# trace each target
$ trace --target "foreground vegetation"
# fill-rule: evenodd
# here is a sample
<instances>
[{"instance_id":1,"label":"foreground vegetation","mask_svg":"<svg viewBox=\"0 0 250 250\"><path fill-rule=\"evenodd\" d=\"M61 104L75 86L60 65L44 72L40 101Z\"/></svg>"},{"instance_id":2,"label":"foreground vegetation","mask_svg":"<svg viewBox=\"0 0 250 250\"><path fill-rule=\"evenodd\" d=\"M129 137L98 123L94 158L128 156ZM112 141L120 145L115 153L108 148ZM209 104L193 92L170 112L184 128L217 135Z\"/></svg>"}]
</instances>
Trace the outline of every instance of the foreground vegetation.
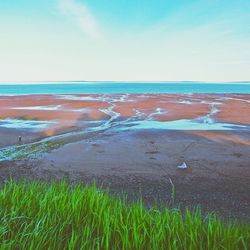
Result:
<instances>
[{"instance_id":1,"label":"foreground vegetation","mask_svg":"<svg viewBox=\"0 0 250 250\"><path fill-rule=\"evenodd\" d=\"M18 183L10 181L1 188L0 193L0 249L158 249L248 249L250 242L250 225L244 225L224 223L213 215L209 215L205 218L201 216L200 210L191 214L187 209L184 215L178 210L170 210L166 209L162 211L155 209L146 210L141 202L129 206L124 199L112 198L108 193L98 190L94 185L85 187L80 185L72 187L63 182L48 184L36 182Z\"/></svg>"}]
</instances>

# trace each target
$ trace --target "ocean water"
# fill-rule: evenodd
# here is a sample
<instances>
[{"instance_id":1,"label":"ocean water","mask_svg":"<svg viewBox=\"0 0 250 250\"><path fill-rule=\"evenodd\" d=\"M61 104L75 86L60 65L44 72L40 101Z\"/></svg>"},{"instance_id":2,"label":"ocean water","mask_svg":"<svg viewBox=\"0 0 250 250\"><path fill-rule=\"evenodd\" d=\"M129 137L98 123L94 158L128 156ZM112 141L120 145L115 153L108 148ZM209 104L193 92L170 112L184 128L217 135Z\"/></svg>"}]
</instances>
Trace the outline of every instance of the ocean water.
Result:
<instances>
[{"instance_id":1,"label":"ocean water","mask_svg":"<svg viewBox=\"0 0 250 250\"><path fill-rule=\"evenodd\" d=\"M42 83L38 83L26 84L8 83L10 84L4 83L0 84L0 95L15 95L38 94L113 94L126 93L130 94L137 93L144 93L142 94L151 93L187 93L229 93L246 94L250 94L250 82L244 82L220 83L186 82L140 82L141 83L135 82L74 82L50 82Z\"/></svg>"}]
</instances>

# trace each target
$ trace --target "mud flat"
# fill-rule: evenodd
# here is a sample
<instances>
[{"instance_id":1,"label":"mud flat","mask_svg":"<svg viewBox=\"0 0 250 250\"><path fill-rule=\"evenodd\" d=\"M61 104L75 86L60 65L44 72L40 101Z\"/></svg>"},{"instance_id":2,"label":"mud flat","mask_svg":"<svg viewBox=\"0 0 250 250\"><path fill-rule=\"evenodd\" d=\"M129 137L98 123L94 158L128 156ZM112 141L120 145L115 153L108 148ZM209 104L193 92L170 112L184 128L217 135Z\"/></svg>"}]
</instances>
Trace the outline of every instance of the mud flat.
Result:
<instances>
[{"instance_id":1,"label":"mud flat","mask_svg":"<svg viewBox=\"0 0 250 250\"><path fill-rule=\"evenodd\" d=\"M172 206L191 207L199 205L205 211L215 211L222 216L242 219L244 221L250 221L250 198L249 194L250 178L250 95L172 95L162 94L158 95L54 95L0 97L0 133L1 139L0 148L0 179L2 183L10 177L20 179L26 178L44 180L49 181L64 178L71 182L90 182L94 180L104 187L110 187L111 192L117 194L125 192L130 199L137 199L141 194L148 207L157 202L167 203ZM187 169L177 168L184 162L188 165ZM22 135L22 143L17 141L19 135Z\"/></svg>"}]
</instances>

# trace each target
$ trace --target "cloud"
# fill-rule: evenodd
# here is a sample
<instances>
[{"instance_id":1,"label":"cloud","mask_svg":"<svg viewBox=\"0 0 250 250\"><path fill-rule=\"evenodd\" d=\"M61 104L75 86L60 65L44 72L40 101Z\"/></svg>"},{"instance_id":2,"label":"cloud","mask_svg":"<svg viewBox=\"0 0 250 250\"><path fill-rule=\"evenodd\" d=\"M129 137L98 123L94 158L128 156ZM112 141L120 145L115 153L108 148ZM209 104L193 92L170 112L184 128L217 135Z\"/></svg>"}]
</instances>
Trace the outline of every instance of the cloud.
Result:
<instances>
[{"instance_id":1,"label":"cloud","mask_svg":"<svg viewBox=\"0 0 250 250\"><path fill-rule=\"evenodd\" d=\"M81 29L87 36L94 38L98 38L102 35L97 24L97 22L95 18L87 6L83 3L76 2L76 0L58 0L58 6L61 12L73 20Z\"/></svg>"}]
</instances>

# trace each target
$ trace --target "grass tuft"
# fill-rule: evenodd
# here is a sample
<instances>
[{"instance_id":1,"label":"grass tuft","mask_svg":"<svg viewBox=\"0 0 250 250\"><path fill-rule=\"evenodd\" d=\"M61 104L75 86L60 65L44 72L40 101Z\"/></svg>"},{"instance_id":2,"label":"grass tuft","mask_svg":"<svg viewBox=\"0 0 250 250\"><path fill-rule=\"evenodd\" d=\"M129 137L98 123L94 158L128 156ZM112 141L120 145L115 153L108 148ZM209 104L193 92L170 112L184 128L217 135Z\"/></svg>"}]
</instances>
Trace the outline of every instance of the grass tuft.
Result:
<instances>
[{"instance_id":1,"label":"grass tuft","mask_svg":"<svg viewBox=\"0 0 250 250\"><path fill-rule=\"evenodd\" d=\"M123 199L111 197L107 191L105 192L98 189L94 185L88 186L79 185L71 186L64 182L47 184L38 182L25 182L17 183L10 180L0 191L0 249L158 249L248 249L250 242L250 226L223 222L214 215L209 215L204 218L198 209L192 213L187 209L183 215L178 209L160 211L156 208L146 209L141 201L130 205Z\"/></svg>"}]
</instances>

